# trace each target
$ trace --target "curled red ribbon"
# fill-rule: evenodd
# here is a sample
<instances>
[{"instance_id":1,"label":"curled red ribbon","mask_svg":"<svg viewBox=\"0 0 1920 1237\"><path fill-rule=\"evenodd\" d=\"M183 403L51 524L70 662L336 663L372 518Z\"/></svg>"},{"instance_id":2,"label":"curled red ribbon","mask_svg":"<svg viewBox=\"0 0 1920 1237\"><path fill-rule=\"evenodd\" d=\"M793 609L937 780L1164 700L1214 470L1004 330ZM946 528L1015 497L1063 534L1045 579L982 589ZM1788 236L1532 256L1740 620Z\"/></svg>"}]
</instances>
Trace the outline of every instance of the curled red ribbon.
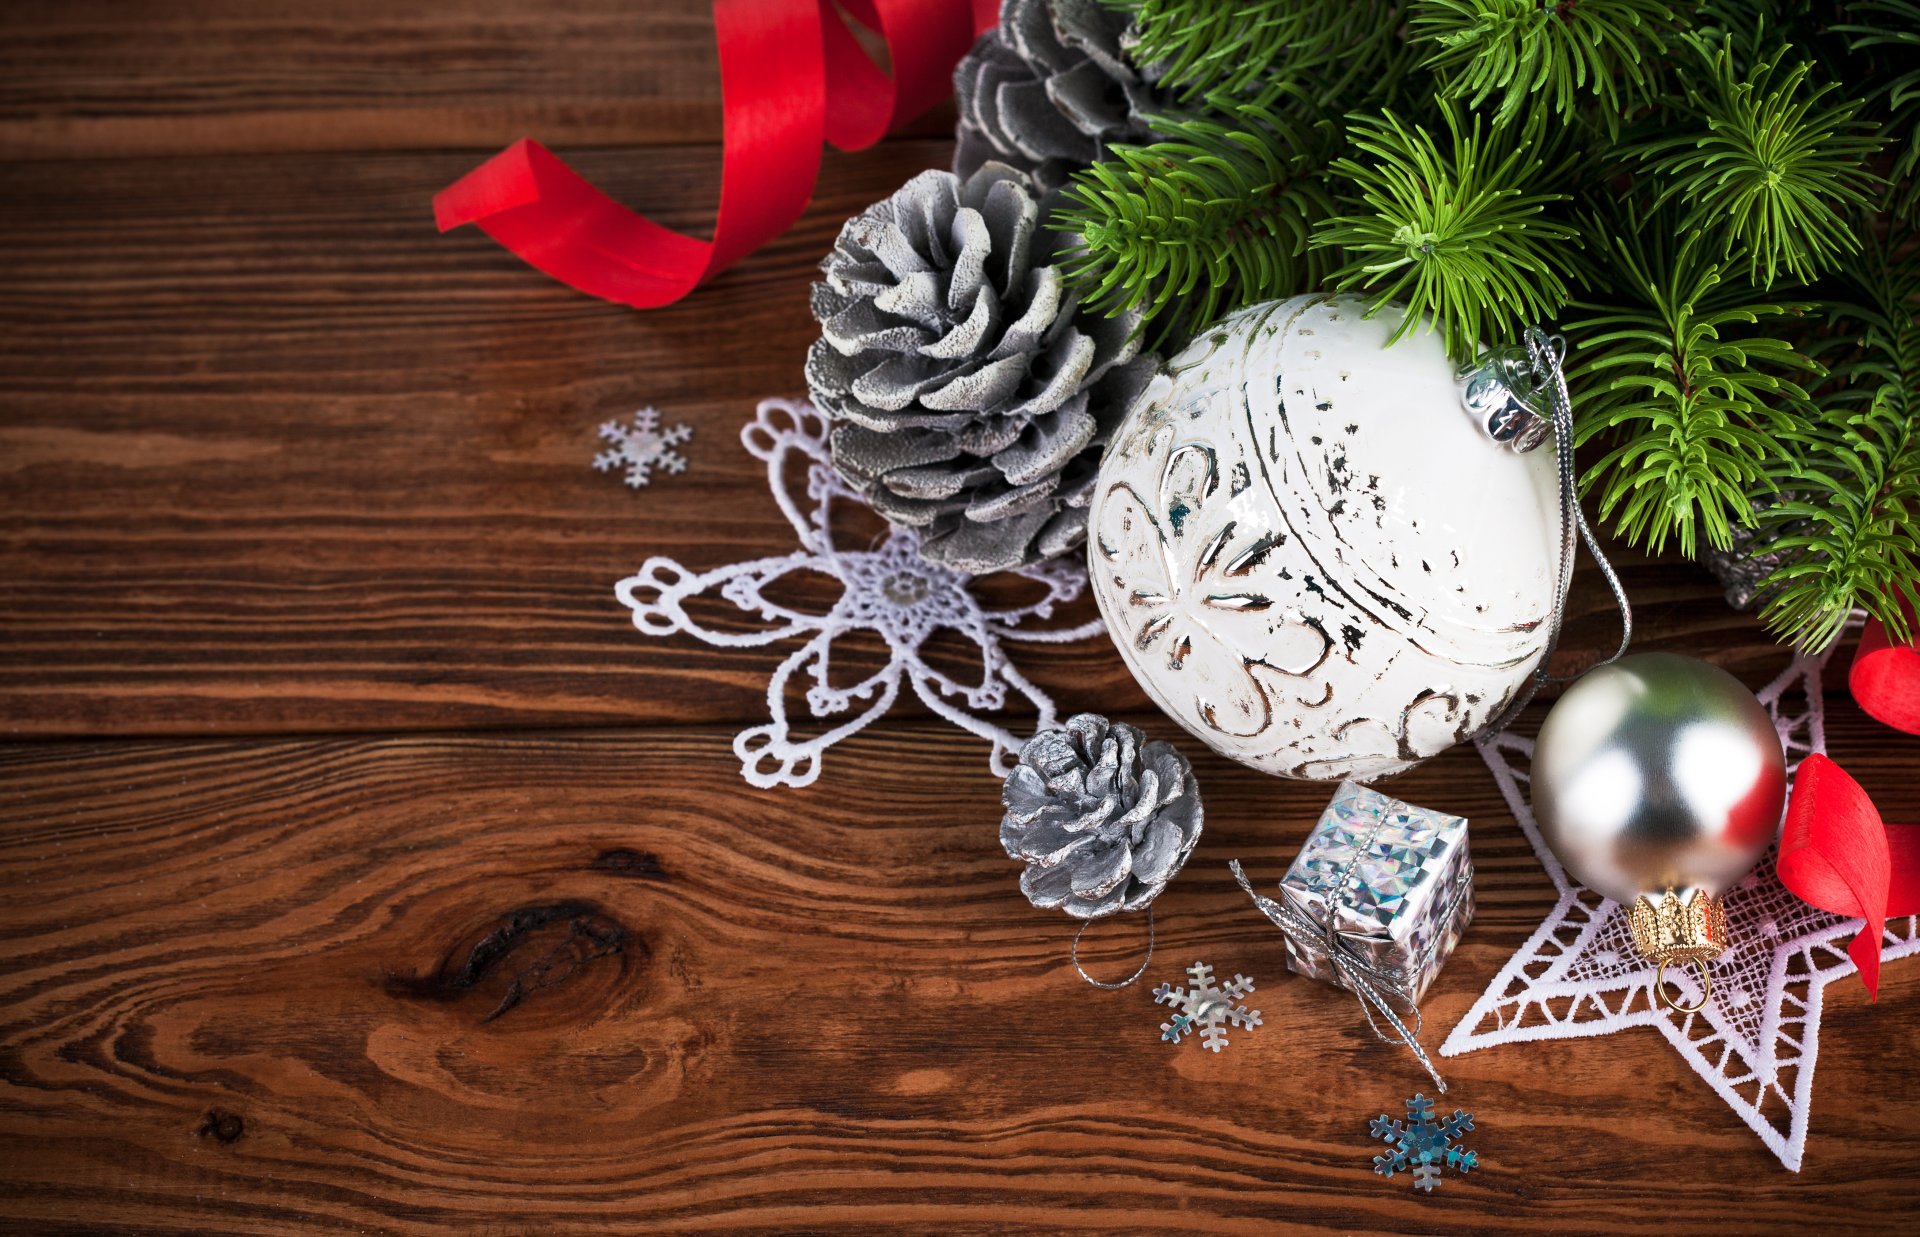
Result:
<instances>
[{"instance_id":1,"label":"curled red ribbon","mask_svg":"<svg viewBox=\"0 0 1920 1237\"><path fill-rule=\"evenodd\" d=\"M806 207L817 176L823 139L844 150L861 149L879 140L896 123L922 112L949 94L953 69L976 35L997 21L996 0L715 0L713 7L722 79L724 145L719 208L711 242L676 232L621 206L532 139L522 139L436 195L434 208L441 232L472 222L529 264L579 291L642 309L669 304L792 225ZM881 36L892 68L891 78L871 60L848 25L849 16Z\"/></svg>"},{"instance_id":2,"label":"curled red ribbon","mask_svg":"<svg viewBox=\"0 0 1920 1237\"><path fill-rule=\"evenodd\" d=\"M1798 767L1780 845L1776 870L1789 891L1815 907L1867 921L1847 948L1869 993L1877 999L1880 957L1886 919L1920 914L1920 824L1885 824L1866 792L1840 766L1822 754L1808 756ZM1857 702L1870 715L1908 733L1920 733L1920 648L1891 644L1882 625L1871 620L1863 634L1848 681Z\"/></svg>"},{"instance_id":3,"label":"curled red ribbon","mask_svg":"<svg viewBox=\"0 0 1920 1237\"><path fill-rule=\"evenodd\" d=\"M1892 644L1884 626L1876 620L1868 622L1863 631L1849 675L1849 687L1856 700L1868 714L1890 726L1911 734L1920 734L1920 648L1913 643ZM1909 630L1919 630L1910 614L1908 621Z\"/></svg>"}]
</instances>

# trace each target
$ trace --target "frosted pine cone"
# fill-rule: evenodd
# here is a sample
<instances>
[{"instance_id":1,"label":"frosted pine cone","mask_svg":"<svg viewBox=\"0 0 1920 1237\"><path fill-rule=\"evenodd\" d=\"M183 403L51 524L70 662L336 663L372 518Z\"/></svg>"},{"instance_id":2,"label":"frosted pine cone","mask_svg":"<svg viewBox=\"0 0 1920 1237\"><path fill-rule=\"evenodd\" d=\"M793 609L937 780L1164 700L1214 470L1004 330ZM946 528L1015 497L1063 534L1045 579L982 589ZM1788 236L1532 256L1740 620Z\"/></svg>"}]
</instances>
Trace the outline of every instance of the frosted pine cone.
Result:
<instances>
[{"instance_id":1,"label":"frosted pine cone","mask_svg":"<svg viewBox=\"0 0 1920 1237\"><path fill-rule=\"evenodd\" d=\"M990 160L1004 161L1029 173L1042 194L1061 188L1074 172L1102 157L1111 143L1145 143L1155 136L1141 114L1164 114L1169 107L1148 79L1129 64L1121 47L1130 19L1095 0L1004 0L1000 24L985 34L955 69L955 90L960 115L954 168L965 177Z\"/></svg>"},{"instance_id":2,"label":"frosted pine cone","mask_svg":"<svg viewBox=\"0 0 1920 1237\"><path fill-rule=\"evenodd\" d=\"M1708 546L1703 549L1699 559L1724 587L1727 604L1739 611L1747 611L1767 601L1773 591L1765 587L1766 580L1781 568L1805 556L1804 549L1773 549L1781 538L1801 535L1808 531L1809 522L1797 520L1768 530L1767 540L1763 542L1759 530L1736 522L1732 523L1729 549L1721 550ZM1766 509L1767 503L1757 499L1751 502L1756 515ZM1779 500L1798 499L1804 495L1782 494Z\"/></svg>"},{"instance_id":3,"label":"frosted pine cone","mask_svg":"<svg viewBox=\"0 0 1920 1237\"><path fill-rule=\"evenodd\" d=\"M1000 836L1008 855L1028 865L1021 879L1022 891L1036 907L1061 909L1084 920L1146 907L1183 865L1202 832L1202 806L1190 763L1165 741L1147 742L1139 728L1083 713L1068 720L1061 729L1043 731L1028 742L1003 787L1004 816Z\"/></svg>"},{"instance_id":4,"label":"frosted pine cone","mask_svg":"<svg viewBox=\"0 0 1920 1237\"><path fill-rule=\"evenodd\" d=\"M1021 173L992 162L963 182L948 172L926 171L845 225L813 288L813 311L824 332L809 353L806 374L814 403L833 421L832 456L838 469L889 521L918 529L925 558L974 574L1030 565L1081 545L1100 450L1152 373L1153 359L1137 357L1136 317L1081 314L1059 268L1046 263L1040 208Z\"/></svg>"}]
</instances>

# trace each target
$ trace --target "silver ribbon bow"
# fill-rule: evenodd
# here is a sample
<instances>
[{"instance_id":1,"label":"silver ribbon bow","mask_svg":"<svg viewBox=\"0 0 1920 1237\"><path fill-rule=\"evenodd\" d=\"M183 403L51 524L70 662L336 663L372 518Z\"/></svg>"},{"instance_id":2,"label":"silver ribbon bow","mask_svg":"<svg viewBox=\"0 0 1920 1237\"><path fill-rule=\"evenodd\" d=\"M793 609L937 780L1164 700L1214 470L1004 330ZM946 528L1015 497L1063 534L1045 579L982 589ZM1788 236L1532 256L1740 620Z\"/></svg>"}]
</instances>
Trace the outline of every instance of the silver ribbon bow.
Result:
<instances>
[{"instance_id":1,"label":"silver ribbon bow","mask_svg":"<svg viewBox=\"0 0 1920 1237\"><path fill-rule=\"evenodd\" d=\"M1421 1016L1401 972L1381 967L1369 960L1349 941L1335 931L1331 916L1324 926L1299 909L1257 893L1236 860L1229 863L1230 870L1257 907L1299 949L1326 956L1356 996L1375 1036L1383 1043L1408 1046L1443 1094L1448 1087L1418 1040ZM1394 1007L1393 1000L1405 1005L1415 1024L1410 1030ZM1379 1024L1382 1016L1396 1034L1388 1035Z\"/></svg>"}]
</instances>

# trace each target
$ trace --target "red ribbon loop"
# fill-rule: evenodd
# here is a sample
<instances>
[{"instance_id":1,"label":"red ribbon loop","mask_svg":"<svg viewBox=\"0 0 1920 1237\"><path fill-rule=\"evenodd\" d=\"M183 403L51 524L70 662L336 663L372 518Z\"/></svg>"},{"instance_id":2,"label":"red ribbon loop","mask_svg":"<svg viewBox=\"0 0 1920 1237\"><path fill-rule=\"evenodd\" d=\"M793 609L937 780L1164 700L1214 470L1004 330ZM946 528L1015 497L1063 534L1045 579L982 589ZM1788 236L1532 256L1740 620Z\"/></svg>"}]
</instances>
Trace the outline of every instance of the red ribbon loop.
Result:
<instances>
[{"instance_id":1,"label":"red ribbon loop","mask_svg":"<svg viewBox=\"0 0 1920 1237\"><path fill-rule=\"evenodd\" d=\"M1808 756L1798 767L1781 839L1776 870L1788 889L1814 907L1867 921L1847 949L1867 989L1877 999L1880 957L1887 918L1920 914L1920 824L1886 824L1864 790L1840 766L1822 754ZM1857 701L1869 715L1908 733L1920 733L1920 648L1891 644L1881 623L1870 621L1863 633L1848 680Z\"/></svg>"},{"instance_id":2,"label":"red ribbon loop","mask_svg":"<svg viewBox=\"0 0 1920 1237\"><path fill-rule=\"evenodd\" d=\"M1920 648L1911 643L1891 644L1884 625L1871 619L1863 630L1849 674L1849 687L1856 700L1867 713L1886 724L1910 734L1920 734ZM1909 630L1914 630L1913 617L1909 615Z\"/></svg>"},{"instance_id":3,"label":"red ribbon loop","mask_svg":"<svg viewBox=\"0 0 1920 1237\"><path fill-rule=\"evenodd\" d=\"M721 71L725 131L720 202L711 242L673 231L621 206L532 139L518 141L435 196L435 216L441 232L472 222L524 261L575 289L641 309L670 303L794 224L812 195L824 139L847 151L870 146L895 124L927 109L950 92L953 67L980 31L995 23L994 0L741 0L715 0L713 7ZM893 70L890 78L869 57L848 25L848 15L880 35Z\"/></svg>"}]
</instances>

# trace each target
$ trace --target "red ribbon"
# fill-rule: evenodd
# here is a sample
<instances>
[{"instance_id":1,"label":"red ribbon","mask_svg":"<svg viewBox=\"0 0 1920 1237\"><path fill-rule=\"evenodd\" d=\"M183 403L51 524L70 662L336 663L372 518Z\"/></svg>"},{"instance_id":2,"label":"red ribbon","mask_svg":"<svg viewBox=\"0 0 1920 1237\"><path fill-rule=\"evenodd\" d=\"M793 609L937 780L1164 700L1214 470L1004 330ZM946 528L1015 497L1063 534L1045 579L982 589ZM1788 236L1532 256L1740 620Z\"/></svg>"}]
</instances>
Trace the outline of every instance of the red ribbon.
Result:
<instances>
[{"instance_id":1,"label":"red ribbon","mask_svg":"<svg viewBox=\"0 0 1920 1237\"><path fill-rule=\"evenodd\" d=\"M1868 622L1863 631L1849 675L1849 686L1856 700L1868 714L1890 726L1911 734L1920 734L1920 648L1914 643L1892 644L1883 624L1874 619ZM1911 614L1908 619L1909 630L1920 630Z\"/></svg>"},{"instance_id":2,"label":"red ribbon","mask_svg":"<svg viewBox=\"0 0 1920 1237\"><path fill-rule=\"evenodd\" d=\"M1885 824L1866 792L1837 763L1816 753L1799 764L1781 840L1776 870L1787 888L1812 906L1867 921L1847 948L1870 994L1877 999L1880 957L1886 919L1920 914L1920 824ZM1867 623L1849 677L1849 685L1860 706L1873 717L1906 732L1920 734L1920 650L1912 644L1892 645L1879 621Z\"/></svg>"},{"instance_id":3,"label":"red ribbon","mask_svg":"<svg viewBox=\"0 0 1920 1237\"><path fill-rule=\"evenodd\" d=\"M532 139L521 139L438 194L433 205L441 232L472 222L527 263L579 291L643 309L671 303L794 224L812 195L824 140L843 150L859 150L879 140L895 123L923 112L950 93L953 68L979 32L996 23L998 3L987 0L715 0L713 8L719 52L724 116L724 145L719 208L711 242L676 232L621 206ZM870 59L848 25L849 16L881 36L892 68L891 78Z\"/></svg>"}]
</instances>

